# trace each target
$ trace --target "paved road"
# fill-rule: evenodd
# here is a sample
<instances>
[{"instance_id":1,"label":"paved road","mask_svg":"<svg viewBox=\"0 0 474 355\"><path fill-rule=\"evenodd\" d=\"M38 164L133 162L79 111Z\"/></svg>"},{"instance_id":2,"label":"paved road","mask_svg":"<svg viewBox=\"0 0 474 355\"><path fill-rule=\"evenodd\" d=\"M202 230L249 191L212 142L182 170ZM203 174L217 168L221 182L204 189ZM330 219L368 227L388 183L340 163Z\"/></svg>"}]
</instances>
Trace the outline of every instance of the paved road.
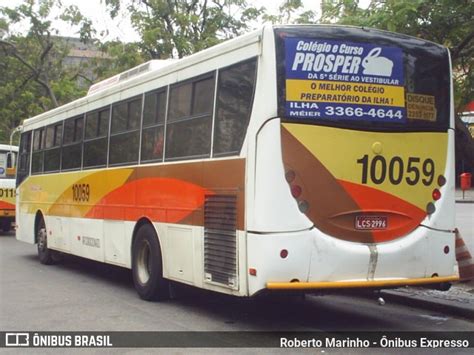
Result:
<instances>
[{"instance_id":1,"label":"paved road","mask_svg":"<svg viewBox=\"0 0 474 355\"><path fill-rule=\"evenodd\" d=\"M68 256L61 264L50 266L41 265L37 259L35 246L16 241L12 232L7 235L0 235L0 330L59 331L67 330L72 331L139 330L148 331L164 330L175 331L236 331L240 330L317 331L371 330L376 331L400 330L407 331L474 331L474 323L466 319L459 319L442 313L407 307L397 304L378 305L375 300L341 295L309 296L305 299L279 299L245 300L192 289L180 289L176 299L163 303L153 303L142 301L136 295L129 270ZM472 210L474 204L456 205L458 226L467 240L472 241ZM367 352L380 353L377 349ZM331 351L343 354L347 351Z\"/></svg>"},{"instance_id":2,"label":"paved road","mask_svg":"<svg viewBox=\"0 0 474 355\"><path fill-rule=\"evenodd\" d=\"M466 244L472 255L474 255L474 203L456 203L456 226L459 230Z\"/></svg>"},{"instance_id":3,"label":"paved road","mask_svg":"<svg viewBox=\"0 0 474 355\"><path fill-rule=\"evenodd\" d=\"M212 331L223 330L321 330L325 331L346 330L474 330L474 324L466 320L457 319L439 313L419 310L392 304L381 307L375 301L334 295L322 297L311 296L304 300L245 300L194 290L181 290L177 299L163 303L143 302L136 296L129 270L105 265L69 256L62 264L51 266L39 265L34 246L16 241L12 235L0 236L0 329L5 330L204 330Z\"/></svg>"}]
</instances>

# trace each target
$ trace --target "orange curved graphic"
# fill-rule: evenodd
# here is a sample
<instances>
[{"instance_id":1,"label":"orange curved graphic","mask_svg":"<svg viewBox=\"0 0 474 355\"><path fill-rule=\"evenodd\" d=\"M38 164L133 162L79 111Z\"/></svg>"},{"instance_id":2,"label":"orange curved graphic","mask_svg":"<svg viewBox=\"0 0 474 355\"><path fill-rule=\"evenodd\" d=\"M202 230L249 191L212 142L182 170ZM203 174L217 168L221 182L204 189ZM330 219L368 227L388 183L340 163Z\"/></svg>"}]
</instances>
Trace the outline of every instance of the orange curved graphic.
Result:
<instances>
[{"instance_id":1,"label":"orange curved graphic","mask_svg":"<svg viewBox=\"0 0 474 355\"><path fill-rule=\"evenodd\" d=\"M86 215L89 218L97 218L115 220L123 220L136 221L141 217L146 216L155 221L170 223L177 223L187 218L202 207L206 196L214 193L202 187L185 181L171 178L148 177L130 181L104 196L95 206L90 209Z\"/></svg>"},{"instance_id":2,"label":"orange curved graphic","mask_svg":"<svg viewBox=\"0 0 474 355\"><path fill-rule=\"evenodd\" d=\"M15 210L15 205L4 201L0 201L0 209L5 210L3 209L8 210Z\"/></svg>"},{"instance_id":3,"label":"orange curved graphic","mask_svg":"<svg viewBox=\"0 0 474 355\"><path fill-rule=\"evenodd\" d=\"M404 235L415 229L426 216L426 212L416 206L388 193L370 187L341 180L338 180L345 190L360 208L357 214L375 214L388 216L389 222L387 229L381 230L372 230L374 242L384 242L392 240Z\"/></svg>"}]
</instances>

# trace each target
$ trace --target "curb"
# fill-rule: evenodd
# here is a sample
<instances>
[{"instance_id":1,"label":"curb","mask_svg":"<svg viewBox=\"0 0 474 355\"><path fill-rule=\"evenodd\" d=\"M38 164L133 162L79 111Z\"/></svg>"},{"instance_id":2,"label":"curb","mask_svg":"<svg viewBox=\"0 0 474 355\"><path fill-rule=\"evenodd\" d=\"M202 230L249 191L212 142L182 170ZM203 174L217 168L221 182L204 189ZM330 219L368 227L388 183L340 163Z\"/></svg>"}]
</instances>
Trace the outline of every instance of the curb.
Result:
<instances>
[{"instance_id":1,"label":"curb","mask_svg":"<svg viewBox=\"0 0 474 355\"><path fill-rule=\"evenodd\" d=\"M472 320L474 317L474 308L460 306L449 302L437 299L436 301L427 299L419 296L413 296L403 295L394 291L389 291L381 291L380 295L387 300L388 300L405 305L412 306L420 308L449 314L458 316Z\"/></svg>"}]
</instances>

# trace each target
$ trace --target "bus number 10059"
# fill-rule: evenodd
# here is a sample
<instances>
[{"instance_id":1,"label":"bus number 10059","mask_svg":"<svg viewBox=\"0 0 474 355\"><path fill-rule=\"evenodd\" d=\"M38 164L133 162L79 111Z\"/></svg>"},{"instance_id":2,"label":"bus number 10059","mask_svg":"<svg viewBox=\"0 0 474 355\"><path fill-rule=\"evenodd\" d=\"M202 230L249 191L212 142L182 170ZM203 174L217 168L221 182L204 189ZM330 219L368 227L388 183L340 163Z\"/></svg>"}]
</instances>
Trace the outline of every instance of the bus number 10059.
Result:
<instances>
[{"instance_id":1,"label":"bus number 10059","mask_svg":"<svg viewBox=\"0 0 474 355\"><path fill-rule=\"evenodd\" d=\"M404 181L409 185L416 185L420 180L425 186L429 186L433 181L435 174L435 165L433 160L429 158L423 161L422 163L420 157L408 157L408 161L406 167L402 158L398 156L394 156L389 162L382 156L378 155L374 157L370 160L368 155L364 155L362 158L357 160L357 163L362 165L362 184L367 184L369 178L373 184L381 184L386 180L387 176L391 184L397 185Z\"/></svg>"},{"instance_id":2,"label":"bus number 10059","mask_svg":"<svg viewBox=\"0 0 474 355\"><path fill-rule=\"evenodd\" d=\"M88 202L90 198L90 188L89 184L73 184L72 187L73 197L73 201L82 202Z\"/></svg>"}]
</instances>

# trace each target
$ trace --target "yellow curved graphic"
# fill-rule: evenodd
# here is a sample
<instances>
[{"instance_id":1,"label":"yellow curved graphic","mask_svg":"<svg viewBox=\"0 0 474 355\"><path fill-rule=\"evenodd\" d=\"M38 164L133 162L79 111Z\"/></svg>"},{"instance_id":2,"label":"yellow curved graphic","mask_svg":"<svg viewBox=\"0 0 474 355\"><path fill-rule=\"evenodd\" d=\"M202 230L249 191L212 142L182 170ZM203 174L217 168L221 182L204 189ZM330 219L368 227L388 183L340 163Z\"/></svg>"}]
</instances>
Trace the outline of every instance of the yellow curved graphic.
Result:
<instances>
[{"instance_id":1,"label":"yellow curved graphic","mask_svg":"<svg viewBox=\"0 0 474 355\"><path fill-rule=\"evenodd\" d=\"M444 132L388 132L369 132L311 125L286 123L282 125L310 151L312 155L322 163L336 179L356 184L360 184L380 190L398 197L424 210L428 202L432 201L432 191L437 185L438 176L445 174L446 164L448 135ZM373 160L376 156L380 156L379 160L372 169ZM366 155L365 172L366 180L364 183L364 165L362 161ZM385 173L383 173L381 160L385 161ZM375 182L371 179L371 175L375 176ZM398 183L393 183L394 178Z\"/></svg>"}]
</instances>

